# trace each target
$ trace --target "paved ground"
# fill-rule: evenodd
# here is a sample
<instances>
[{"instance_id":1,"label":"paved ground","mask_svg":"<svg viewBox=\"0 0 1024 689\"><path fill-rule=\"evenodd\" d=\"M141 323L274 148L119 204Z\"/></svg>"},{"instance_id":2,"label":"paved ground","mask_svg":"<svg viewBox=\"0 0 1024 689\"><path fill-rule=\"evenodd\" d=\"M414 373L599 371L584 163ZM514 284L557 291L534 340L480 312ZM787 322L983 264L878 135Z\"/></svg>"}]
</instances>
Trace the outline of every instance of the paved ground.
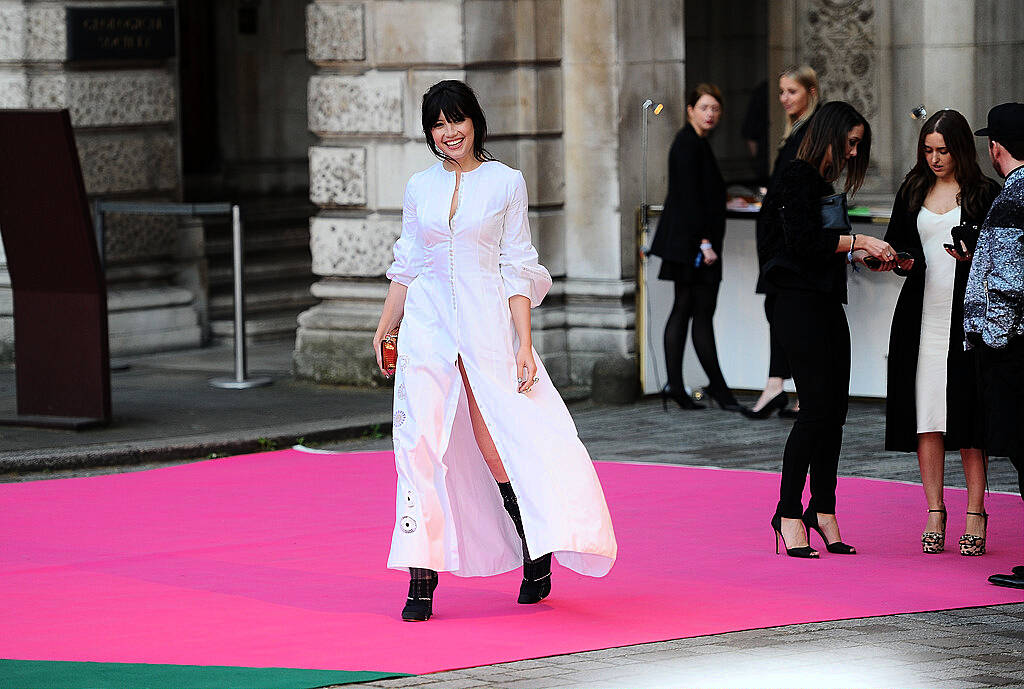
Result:
<instances>
[{"instance_id":1,"label":"paved ground","mask_svg":"<svg viewBox=\"0 0 1024 689\"><path fill-rule=\"evenodd\" d=\"M1024 687L1024 591L1019 604L781 627L588 652L366 684L373 687L516 688L553 687ZM171 458L181 461L205 457L209 452L254 449L273 441L280 447L303 435L309 444L339 450L389 449L390 392L335 388L291 381L289 347L265 344L253 350L251 371L271 374L278 380L269 388L236 392L210 389L205 379L230 371L230 350L208 350L136 359L131 369L114 375L115 425L110 429L82 432L0 429L0 468L9 471L0 481L19 481L165 466L152 460ZM649 400L625 407L598 407L586 403L570 405L581 436L595 458L633 460L777 471L790 422L776 418L755 422L718 410L686 412ZM883 408L877 401L853 401L840 466L841 474L911 481L918 479L914 455L882 452ZM1014 471L1004 459L994 458L990 470L991 490L1015 490ZM0 411L13 408L13 374L0 371ZM947 484L962 487L964 479L955 455L948 455Z\"/></svg>"}]
</instances>

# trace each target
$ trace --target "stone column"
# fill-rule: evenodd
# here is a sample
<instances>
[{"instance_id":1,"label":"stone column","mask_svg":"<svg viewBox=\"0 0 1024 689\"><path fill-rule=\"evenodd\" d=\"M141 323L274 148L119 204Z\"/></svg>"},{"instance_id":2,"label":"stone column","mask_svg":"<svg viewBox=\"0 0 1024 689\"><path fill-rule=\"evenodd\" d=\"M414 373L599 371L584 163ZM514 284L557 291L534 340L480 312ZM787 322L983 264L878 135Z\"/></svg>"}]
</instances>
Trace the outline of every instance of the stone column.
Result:
<instances>
[{"instance_id":1,"label":"stone column","mask_svg":"<svg viewBox=\"0 0 1024 689\"><path fill-rule=\"evenodd\" d=\"M96 5L88 2L15 2L0 0L0 108L68 108L73 123L86 191L91 198L178 200L180 188L175 72L173 60L159 65L129 62L71 66L66 60L66 7ZM109 215L106 224L106 247L110 344L112 354L136 353L199 345L202 339L194 291L177 284L194 284L200 267L192 252L182 253L176 220L170 218ZM0 301L0 340L10 347L13 317L8 293ZM170 3L142 0L137 5L163 6ZM9 281L4 270L0 290L9 291Z\"/></svg>"},{"instance_id":2,"label":"stone column","mask_svg":"<svg viewBox=\"0 0 1024 689\"><path fill-rule=\"evenodd\" d=\"M360 2L317 1L307 6L307 56L319 68L308 84L308 127L320 140L310 151L310 198L320 209L310 223L313 273L321 278L310 289L322 302L299 316L293 367L298 377L329 383L377 384L371 342L388 284L382 277L392 258L391 249L401 230L401 213L405 183L413 173L429 166L434 160L422 142L419 99L429 85L443 78L465 79L462 0L374 1Z\"/></svg>"}]
</instances>

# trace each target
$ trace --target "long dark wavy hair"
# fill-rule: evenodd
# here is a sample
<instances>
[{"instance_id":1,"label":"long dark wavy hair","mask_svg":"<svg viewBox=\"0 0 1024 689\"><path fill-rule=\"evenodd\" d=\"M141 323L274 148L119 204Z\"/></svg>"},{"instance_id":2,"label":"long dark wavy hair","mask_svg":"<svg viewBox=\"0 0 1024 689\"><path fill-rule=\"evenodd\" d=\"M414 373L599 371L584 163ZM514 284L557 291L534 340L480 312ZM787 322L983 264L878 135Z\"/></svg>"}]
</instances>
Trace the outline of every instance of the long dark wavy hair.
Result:
<instances>
[{"instance_id":1,"label":"long dark wavy hair","mask_svg":"<svg viewBox=\"0 0 1024 689\"><path fill-rule=\"evenodd\" d=\"M855 192L862 186L869 162L871 141L871 128L866 119L849 103L842 101L831 101L822 105L806 126L807 132L795 157L810 163L815 169L819 169L831 149L831 162L824 171L825 181L832 182L837 180L846 168L845 191L849 193ZM846 146L849 132L857 125L864 126L864 135L858 146L857 155L849 162L845 156Z\"/></svg>"},{"instance_id":2,"label":"long dark wavy hair","mask_svg":"<svg viewBox=\"0 0 1024 689\"><path fill-rule=\"evenodd\" d=\"M468 118L472 121L474 129L473 155L479 161L483 162L495 159L484 146L487 135L487 125L482 109L473 90L464 82L457 80L443 80L431 86L423 96L422 109L422 125L428 147L434 155L442 161L449 160L449 156L437 148L432 135L432 129L442 113L449 122L461 122Z\"/></svg>"},{"instance_id":3,"label":"long dark wavy hair","mask_svg":"<svg viewBox=\"0 0 1024 689\"><path fill-rule=\"evenodd\" d=\"M929 134L936 133L941 134L952 159L954 176L960 188L956 199L966 215L974 217L983 216L986 211L984 193L987 181L979 165L972 131L965 117L956 110L946 109L937 111L923 125L918 139L916 163L906 176L903 183L909 212L919 211L929 191L936 182L936 178L927 161L924 153L925 139Z\"/></svg>"}]
</instances>

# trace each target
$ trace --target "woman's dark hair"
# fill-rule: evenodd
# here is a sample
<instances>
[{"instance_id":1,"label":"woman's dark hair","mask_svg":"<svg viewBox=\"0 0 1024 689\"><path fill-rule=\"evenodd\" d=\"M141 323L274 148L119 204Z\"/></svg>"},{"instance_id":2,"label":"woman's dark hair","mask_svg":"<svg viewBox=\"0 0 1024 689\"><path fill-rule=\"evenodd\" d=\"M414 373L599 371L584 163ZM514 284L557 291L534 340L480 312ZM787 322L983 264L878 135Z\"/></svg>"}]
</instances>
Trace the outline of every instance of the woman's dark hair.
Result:
<instances>
[{"instance_id":1,"label":"woman's dark hair","mask_svg":"<svg viewBox=\"0 0 1024 689\"><path fill-rule=\"evenodd\" d=\"M809 163L816 169L820 170L823 162L831 151L831 161L822 174L828 182L835 182L846 168L846 179L844 187L845 192L856 192L863 183L869 162L871 138L871 128L865 118L849 103L841 101L830 101L821 106L813 118L805 125L808 129L797 153L796 157ZM864 126L864 135L859 144L857 154L851 161L847 161L845 154L849 132L858 125Z\"/></svg>"},{"instance_id":2,"label":"woman's dark hair","mask_svg":"<svg viewBox=\"0 0 1024 689\"><path fill-rule=\"evenodd\" d=\"M929 134L936 133L941 135L953 161L953 172L960 189L957 195L957 203L963 208L965 215L978 216L984 214L982 194L986 180L978 162L972 131L965 117L954 109L937 110L923 125L918 138L916 163L903 180L908 207L911 212L919 211L928 192L936 182L936 178L927 161L924 153L925 139Z\"/></svg>"},{"instance_id":3,"label":"woman's dark hair","mask_svg":"<svg viewBox=\"0 0 1024 689\"><path fill-rule=\"evenodd\" d=\"M423 96L422 109L422 125L428 147L435 156L443 161L450 158L438 148L433 140L432 129L443 113L446 120L454 123L461 122L468 118L472 121L474 129L473 156L479 161L484 162L494 159L484 146L487 135L486 121L481 107L472 89L462 81L454 80L443 80L430 87Z\"/></svg>"},{"instance_id":4,"label":"woman's dark hair","mask_svg":"<svg viewBox=\"0 0 1024 689\"><path fill-rule=\"evenodd\" d=\"M686 106L691 107L695 107L700 98L704 95L709 95L719 102L719 106L724 108L723 99L721 91L716 85L709 83L700 83L689 92L686 102Z\"/></svg>"}]
</instances>

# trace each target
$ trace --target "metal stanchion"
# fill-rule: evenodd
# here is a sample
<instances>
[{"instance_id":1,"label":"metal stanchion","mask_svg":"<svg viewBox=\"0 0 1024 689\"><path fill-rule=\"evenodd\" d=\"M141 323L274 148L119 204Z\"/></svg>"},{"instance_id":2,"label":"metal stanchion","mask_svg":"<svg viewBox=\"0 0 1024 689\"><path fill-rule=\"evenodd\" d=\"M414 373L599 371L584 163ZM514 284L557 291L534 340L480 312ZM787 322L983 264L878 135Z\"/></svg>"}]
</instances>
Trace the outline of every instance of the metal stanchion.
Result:
<instances>
[{"instance_id":1,"label":"metal stanchion","mask_svg":"<svg viewBox=\"0 0 1024 689\"><path fill-rule=\"evenodd\" d=\"M232 219L234 287L234 342L235 378L213 378L208 383L214 387L229 389L244 389L268 385L272 382L270 377L261 377L247 378L247 367L245 329L244 275L244 254L242 225L238 204L231 207Z\"/></svg>"}]
</instances>

